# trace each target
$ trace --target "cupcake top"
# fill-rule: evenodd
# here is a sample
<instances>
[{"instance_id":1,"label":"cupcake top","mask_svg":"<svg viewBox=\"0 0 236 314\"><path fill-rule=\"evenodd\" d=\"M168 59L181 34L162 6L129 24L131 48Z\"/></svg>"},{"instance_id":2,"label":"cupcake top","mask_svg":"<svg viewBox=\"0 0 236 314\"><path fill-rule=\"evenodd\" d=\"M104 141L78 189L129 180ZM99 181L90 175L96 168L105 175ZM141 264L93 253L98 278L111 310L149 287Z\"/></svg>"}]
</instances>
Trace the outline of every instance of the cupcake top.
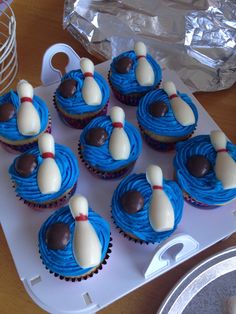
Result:
<instances>
[{"instance_id":1,"label":"cupcake top","mask_svg":"<svg viewBox=\"0 0 236 314\"><path fill-rule=\"evenodd\" d=\"M195 123L187 126L184 126L178 122L173 112L171 105L170 100L167 94L163 89L159 89L148 93L140 100L139 105L137 111L137 119L139 123L144 129L156 134L163 136L172 136L176 137L183 136L187 135L193 132L196 127L197 122L198 118L198 113L196 108L191 99L188 95L177 92L178 96L182 99L189 105L192 110L195 117Z\"/></svg>"},{"instance_id":2,"label":"cupcake top","mask_svg":"<svg viewBox=\"0 0 236 314\"><path fill-rule=\"evenodd\" d=\"M209 135L200 135L183 142L178 143L176 147L176 155L174 161L174 166L176 171L176 175L181 188L196 200L209 205L220 205L232 201L236 196L236 188L228 189L224 188L221 181L217 177L214 168L216 161L217 152L213 146ZM236 146L227 140L226 149L234 161L236 161ZM192 159L196 157L197 161L197 166L193 166L196 162Z\"/></svg>"},{"instance_id":3,"label":"cupcake top","mask_svg":"<svg viewBox=\"0 0 236 314\"><path fill-rule=\"evenodd\" d=\"M106 171L111 171L116 170L125 166L137 160L141 152L142 143L141 141L141 137L138 131L132 124L125 120L124 126L124 130L128 137L130 144L130 152L128 158L121 160L116 160L113 158L109 149L109 144L112 132L114 128L113 123L110 116L104 116L93 119L83 130L80 137L81 151L82 151L83 159L87 162L93 167L99 170ZM97 145L91 141L91 134L95 129L95 133L99 132L103 133L98 135L98 141L102 139L101 143Z\"/></svg>"},{"instance_id":4,"label":"cupcake top","mask_svg":"<svg viewBox=\"0 0 236 314\"><path fill-rule=\"evenodd\" d=\"M24 153L17 157L13 162L9 169L9 173L12 179L15 183L17 195L25 200L39 204L56 199L60 197L64 194L76 184L79 173L78 163L76 158L73 152L68 148L59 144L55 144L55 161L59 169L61 176L61 185L60 190L54 193L50 194L44 194L40 191L37 178L38 173L40 165L43 163L43 159L40 153L38 146L28 150Z\"/></svg>"},{"instance_id":5,"label":"cupcake top","mask_svg":"<svg viewBox=\"0 0 236 314\"><path fill-rule=\"evenodd\" d=\"M171 234L176 228L182 217L183 201L182 193L178 185L173 181L165 180L164 178L162 187L172 205L174 212L174 226L171 230L160 232L154 230L150 223L149 216L149 210L153 191L144 173L139 174L133 174L128 176L122 180L114 192L112 200L112 214L115 224L126 233L129 233L144 241L153 243L160 242L170 236Z\"/></svg>"},{"instance_id":6,"label":"cupcake top","mask_svg":"<svg viewBox=\"0 0 236 314\"><path fill-rule=\"evenodd\" d=\"M67 277L76 277L83 276L83 274L87 273L93 268L84 268L79 265L74 256L73 251L73 241L75 225L75 222L68 205L58 210L47 219L43 224L39 232L39 250L43 262L48 269L56 274ZM107 222L90 208L89 207L88 218L96 233L101 244L101 263L106 256L110 240L110 228ZM59 231L54 228L60 236L56 238L52 235L53 231L51 228L51 236L49 233L50 227L56 224L59 224Z\"/></svg>"},{"instance_id":7,"label":"cupcake top","mask_svg":"<svg viewBox=\"0 0 236 314\"><path fill-rule=\"evenodd\" d=\"M57 88L55 98L56 96L56 101L59 106L69 114L81 114L93 112L101 110L107 103L110 95L110 91L107 83L105 79L98 73L94 71L93 77L100 89L102 95L101 102L97 105L88 105L85 101L82 94L82 90L85 79L84 73L80 70L73 70L63 76L61 82L60 86ZM91 93L93 92L91 89Z\"/></svg>"},{"instance_id":8,"label":"cupcake top","mask_svg":"<svg viewBox=\"0 0 236 314\"><path fill-rule=\"evenodd\" d=\"M48 113L49 115L48 109L44 101L39 97L35 95L33 97L33 105L37 111L40 119L40 132L34 136L30 136L22 135L19 131L17 125L17 119L16 114L19 109L20 105L18 94L13 91L11 91L6 94L0 97L0 136L8 140L13 141L19 141L24 140L30 138L35 138L41 133L46 130L48 123Z\"/></svg>"},{"instance_id":9,"label":"cupcake top","mask_svg":"<svg viewBox=\"0 0 236 314\"><path fill-rule=\"evenodd\" d=\"M141 86L138 82L136 76L136 70L138 63L138 59L136 53L133 51L125 52L114 58L111 64L109 78L112 85L114 87L118 90L123 94L144 93L153 90L160 82L162 78L162 72L160 67L158 63L153 59L151 55L147 54L146 57L147 60L150 64L153 70L154 74L154 83L150 86ZM128 60L125 70L119 68L118 64L120 63L122 59Z\"/></svg>"}]
</instances>

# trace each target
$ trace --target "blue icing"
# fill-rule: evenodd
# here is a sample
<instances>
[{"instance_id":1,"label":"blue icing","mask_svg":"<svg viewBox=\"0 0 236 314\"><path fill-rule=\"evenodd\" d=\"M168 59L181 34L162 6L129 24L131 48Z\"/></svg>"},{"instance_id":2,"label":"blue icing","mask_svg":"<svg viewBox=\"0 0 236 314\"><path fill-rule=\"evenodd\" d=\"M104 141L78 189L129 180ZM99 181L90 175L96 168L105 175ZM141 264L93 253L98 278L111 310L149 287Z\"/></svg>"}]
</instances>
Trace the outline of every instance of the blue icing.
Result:
<instances>
[{"instance_id":1,"label":"blue icing","mask_svg":"<svg viewBox=\"0 0 236 314\"><path fill-rule=\"evenodd\" d=\"M127 233L131 233L140 239L147 242L160 242L169 237L176 228L182 217L183 204L183 200L182 193L178 185L173 181L163 180L163 188L170 200L174 209L175 217L175 222L173 230L162 232L155 232L152 228L149 221L149 209L152 192L151 186L146 179L146 175L142 173L143 174L133 174L128 176L122 180L116 189L113 195L112 202L112 214L115 224L120 228ZM126 192L132 190L139 191L142 195L144 199L144 204L143 209L139 211L134 214L129 214L123 210L120 203L120 199L122 195Z\"/></svg>"},{"instance_id":2,"label":"blue icing","mask_svg":"<svg viewBox=\"0 0 236 314\"><path fill-rule=\"evenodd\" d=\"M154 84L151 86L141 86L136 79L135 70L136 72L137 62L137 57L134 51L129 51L123 53L117 57L113 59L112 63L111 64L110 80L112 85L113 86L123 94L138 93L147 92L154 89L160 82L162 78L162 72L160 67L158 63L157 63L148 53L146 58L151 65L153 69L155 76ZM128 57L132 59L133 63L129 72L124 74L122 74L118 73L115 69L115 63L122 57Z\"/></svg>"},{"instance_id":3,"label":"blue icing","mask_svg":"<svg viewBox=\"0 0 236 314\"><path fill-rule=\"evenodd\" d=\"M39 246L40 254L45 265L49 269L53 272L61 275L67 277L72 277L81 276L89 271L93 268L88 268L84 269L79 266L76 261L74 257L72 248L73 246L73 239L75 222L70 212L69 205L58 210L45 221L41 228L39 232ZM70 240L65 248L61 250L54 250L48 249L45 240L45 235L48 227L57 222L63 222L68 224L70 229ZM100 216L91 209L89 209L89 213L88 215L90 223L92 224L99 238L102 247L101 262L103 261L106 256L107 251L109 246L110 238L110 227L108 223Z\"/></svg>"},{"instance_id":4,"label":"blue icing","mask_svg":"<svg viewBox=\"0 0 236 314\"><path fill-rule=\"evenodd\" d=\"M209 135L201 135L192 138L185 142L178 143L176 149L177 152L174 160L174 164L178 181L183 190L184 190L191 196L195 199L203 203L210 205L217 205L223 204L232 200L236 197L236 188L232 189L224 189L221 182L217 179L213 168L215 164L216 156L216 152L211 143ZM212 169L206 176L199 178L192 176L187 169L186 164L189 157L196 154L205 156L210 161L212 165ZM236 161L236 146L231 143L232 142L227 142L227 149L232 158Z\"/></svg>"},{"instance_id":5,"label":"blue icing","mask_svg":"<svg viewBox=\"0 0 236 314\"><path fill-rule=\"evenodd\" d=\"M62 177L62 183L61 188L58 192L51 194L42 194L39 189L37 181L37 175L38 169L43 160L37 147L31 149L24 153L35 155L37 159L38 165L34 170L31 176L25 178L21 176L16 172L15 167L16 158L11 166L10 165L9 171L12 181L14 181L16 185L16 190L17 194L25 200L31 201L39 204L59 198L61 196L74 186L77 181L79 174L79 170L77 160L75 156L72 151L68 148L62 145L56 144L55 147L55 160L60 170Z\"/></svg>"},{"instance_id":6,"label":"blue icing","mask_svg":"<svg viewBox=\"0 0 236 314\"><path fill-rule=\"evenodd\" d=\"M97 169L104 171L111 171L116 170L125 166L137 160L141 152L142 144L140 135L138 131L132 124L127 121L125 121L124 129L128 136L131 146L131 150L129 158L126 160L114 160L111 155L109 151L109 139L113 129L112 122L109 116L104 116L93 119L83 130L80 137L81 150L84 160ZM86 135L90 128L101 127L105 129L108 135L107 139L103 145L99 147L93 146L86 143Z\"/></svg>"},{"instance_id":7,"label":"blue icing","mask_svg":"<svg viewBox=\"0 0 236 314\"><path fill-rule=\"evenodd\" d=\"M16 114L15 114L12 119L6 122L0 122L0 136L10 140L18 141L23 140L30 138L35 138L39 135L31 136L25 136L19 133L17 126L17 123ZM48 109L45 103L42 99L35 95L34 94L33 100L33 104L36 109L38 112L40 118L41 124L41 128L39 134L45 130L46 130L48 123L48 113L49 115ZM16 92L12 91L11 91L6 94L0 97L0 106L6 102L14 104L15 112L19 111L18 110L19 106L20 105L18 96Z\"/></svg>"},{"instance_id":8,"label":"blue icing","mask_svg":"<svg viewBox=\"0 0 236 314\"><path fill-rule=\"evenodd\" d=\"M171 108L170 100L168 96L163 89L159 89L148 93L140 100L139 105L137 111L137 119L140 124L144 129L152 132L159 135L166 136L173 136L177 137L180 136L184 136L193 132L196 127L197 122L198 118L198 114L197 110L190 97L189 98L186 94L178 93L183 100L190 106L193 111L195 118L195 124L188 126L184 126L179 123L176 119ZM165 103L168 107L168 112L162 117L153 117L149 112L150 105L155 101L161 101Z\"/></svg>"},{"instance_id":9,"label":"blue icing","mask_svg":"<svg viewBox=\"0 0 236 314\"><path fill-rule=\"evenodd\" d=\"M62 82L67 79L73 79L77 81L77 89L73 97L67 98L62 97L57 88L56 93L56 98L57 102L61 108L70 114L82 114L91 112L95 112L101 110L105 106L109 99L110 94L110 90L106 81L98 72L94 72L94 78L98 84L100 88L102 95L102 101L100 105L94 106L88 105L85 103L81 92L84 80L84 76L81 70L73 70L66 74L62 78Z\"/></svg>"}]
</instances>

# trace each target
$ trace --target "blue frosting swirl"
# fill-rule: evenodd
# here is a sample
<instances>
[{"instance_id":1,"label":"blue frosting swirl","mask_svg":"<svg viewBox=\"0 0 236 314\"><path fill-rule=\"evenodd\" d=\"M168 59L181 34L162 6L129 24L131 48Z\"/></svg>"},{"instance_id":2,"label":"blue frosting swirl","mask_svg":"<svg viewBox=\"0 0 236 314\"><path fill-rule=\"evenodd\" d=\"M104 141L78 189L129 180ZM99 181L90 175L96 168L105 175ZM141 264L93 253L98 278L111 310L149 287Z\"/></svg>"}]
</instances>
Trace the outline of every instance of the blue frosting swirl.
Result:
<instances>
[{"instance_id":1,"label":"blue frosting swirl","mask_svg":"<svg viewBox=\"0 0 236 314\"><path fill-rule=\"evenodd\" d=\"M221 182L217 179L214 171L214 167L216 159L216 152L214 148L211 143L209 135L201 135L194 137L185 142L181 142L177 144L176 149L176 155L174 160L174 164L178 181L183 190L185 191L196 200L209 205L218 205L226 203L232 200L236 197L236 188L232 189L224 189ZM203 177L199 178L192 176L189 172L186 166L188 159L194 155L202 155L206 157L210 162L212 166L211 170L208 174ZM232 158L236 161L236 146L231 143L232 142L227 142L227 149Z\"/></svg>"},{"instance_id":2,"label":"blue frosting swirl","mask_svg":"<svg viewBox=\"0 0 236 314\"><path fill-rule=\"evenodd\" d=\"M157 232L153 230L150 224L149 219L149 209L152 192L151 186L146 179L146 175L143 173L141 174L133 174L128 176L122 180L116 189L113 195L112 202L112 214L115 224L125 232L130 233L134 235L143 241L155 243L156 242L160 242L171 235L171 234L176 228L182 217L183 203L183 198L181 190L175 181L163 180L163 189L169 198L174 209L175 217L175 222L173 230L162 232ZM139 191L142 195L144 199L144 204L143 209L133 214L129 214L125 211L122 208L120 201L121 196L126 192L132 190Z\"/></svg>"},{"instance_id":3,"label":"blue frosting swirl","mask_svg":"<svg viewBox=\"0 0 236 314\"><path fill-rule=\"evenodd\" d=\"M103 171L111 171L116 170L125 166L137 160L141 152L142 144L141 137L138 131L132 124L125 120L124 129L128 136L130 142L131 148L130 155L127 160L114 160L111 155L109 151L109 139L111 135L113 129L112 122L109 116L104 116L93 119L83 130L80 137L81 150L84 160L88 162L91 166ZM108 135L107 139L103 145L99 147L93 146L86 143L86 135L90 129L96 127L100 127L105 129Z\"/></svg>"},{"instance_id":4,"label":"blue frosting swirl","mask_svg":"<svg viewBox=\"0 0 236 314\"><path fill-rule=\"evenodd\" d=\"M137 62L137 57L134 51L129 51L123 53L117 57L113 59L110 69L110 81L112 85L124 95L134 93L141 93L150 91L154 89L160 82L162 78L162 72L160 67L158 63L157 63L148 53L146 57L148 61L151 65L153 69L155 77L154 84L151 86L141 86L136 79L135 70L136 72ZM133 63L129 72L124 74L121 74L116 71L115 66L116 62L123 57L128 57L132 59Z\"/></svg>"},{"instance_id":5,"label":"blue frosting swirl","mask_svg":"<svg viewBox=\"0 0 236 314\"><path fill-rule=\"evenodd\" d=\"M190 97L185 94L179 93L177 94L192 108L195 118L195 124L188 126L184 126L179 123L176 119L172 110L169 98L165 91L163 89L159 89L148 93L140 100L139 105L137 111L137 119L140 124L144 129L152 132L159 135L166 136L175 136L175 137L188 135L195 130L198 118L198 114L197 110ZM165 103L168 107L168 112L162 117L155 117L150 114L149 110L150 106L154 101L160 101Z\"/></svg>"},{"instance_id":6,"label":"blue frosting swirl","mask_svg":"<svg viewBox=\"0 0 236 314\"><path fill-rule=\"evenodd\" d=\"M23 154L32 154L36 156L38 165L37 165L30 177L23 177L18 174L15 169L15 165L17 157L13 162L9 169L9 173L11 177L12 181L14 181L16 185L16 190L17 194L25 200L33 202L39 204L49 201L55 200L61 196L74 186L77 181L79 174L79 169L77 160L73 152L68 148L59 144L55 144L55 160L58 166L61 173L62 179L62 183L61 188L58 192L51 194L42 194L39 189L37 181L37 175L39 167L43 161L39 151L38 146L28 150L28 151Z\"/></svg>"},{"instance_id":7,"label":"blue frosting swirl","mask_svg":"<svg viewBox=\"0 0 236 314\"><path fill-rule=\"evenodd\" d=\"M62 82L68 79L74 79L77 83L77 89L74 95L69 98L65 98L59 93L59 89L56 90L56 100L60 107L64 110L70 114L82 114L91 112L95 112L101 110L105 106L109 99L110 94L110 90L106 81L98 72L94 72L94 78L98 84L100 88L102 95L102 100L101 104L95 106L87 105L84 100L81 93L83 85L84 80L84 76L81 70L73 70L63 76L61 82Z\"/></svg>"},{"instance_id":8,"label":"blue frosting swirl","mask_svg":"<svg viewBox=\"0 0 236 314\"><path fill-rule=\"evenodd\" d=\"M35 138L39 135L38 134L33 136L27 136L20 134L18 130L17 124L16 113L11 120L4 122L0 122L0 136L9 140L17 141L24 140L30 138ZM46 130L48 123L48 113L49 115L48 109L45 103L42 99L35 95L34 94L33 100L33 104L36 109L38 112L40 118L41 124L41 126L39 134L45 130ZM0 106L4 104L5 103L12 103L15 109L15 112L17 112L20 105L19 98L16 92L12 91L11 91L6 94L0 97Z\"/></svg>"},{"instance_id":9,"label":"blue frosting swirl","mask_svg":"<svg viewBox=\"0 0 236 314\"><path fill-rule=\"evenodd\" d=\"M39 232L39 248L42 259L46 267L53 272L60 275L67 277L78 277L90 271L93 268L81 268L79 264L76 261L73 254L73 241L75 222L70 212L69 205L58 210L45 221L41 228ZM68 224L70 229L70 239L67 245L64 249L52 250L48 248L45 242L45 237L48 227L57 222L62 222ZM94 228L99 238L102 247L101 262L103 261L106 256L107 251L109 246L110 238L110 227L108 223L100 216L91 209L89 209L88 217L90 222Z\"/></svg>"}]
</instances>

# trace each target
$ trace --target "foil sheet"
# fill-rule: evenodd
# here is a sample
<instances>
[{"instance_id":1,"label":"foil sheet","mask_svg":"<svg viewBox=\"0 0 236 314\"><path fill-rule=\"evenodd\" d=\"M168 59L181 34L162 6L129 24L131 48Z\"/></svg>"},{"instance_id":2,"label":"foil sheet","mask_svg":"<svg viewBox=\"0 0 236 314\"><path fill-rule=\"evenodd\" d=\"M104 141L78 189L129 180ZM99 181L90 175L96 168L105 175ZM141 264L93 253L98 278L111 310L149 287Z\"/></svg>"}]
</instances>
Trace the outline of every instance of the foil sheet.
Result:
<instances>
[{"instance_id":1,"label":"foil sheet","mask_svg":"<svg viewBox=\"0 0 236 314\"><path fill-rule=\"evenodd\" d=\"M214 91L229 88L236 80L236 0L158 0L154 1L150 0L108 0L104 1L100 0L65 0L63 26L70 31L72 35L80 41L90 53L108 60L124 51L132 49L135 41L142 40L147 46L149 51L158 61L162 65L176 71L181 78L192 91Z\"/></svg>"}]
</instances>

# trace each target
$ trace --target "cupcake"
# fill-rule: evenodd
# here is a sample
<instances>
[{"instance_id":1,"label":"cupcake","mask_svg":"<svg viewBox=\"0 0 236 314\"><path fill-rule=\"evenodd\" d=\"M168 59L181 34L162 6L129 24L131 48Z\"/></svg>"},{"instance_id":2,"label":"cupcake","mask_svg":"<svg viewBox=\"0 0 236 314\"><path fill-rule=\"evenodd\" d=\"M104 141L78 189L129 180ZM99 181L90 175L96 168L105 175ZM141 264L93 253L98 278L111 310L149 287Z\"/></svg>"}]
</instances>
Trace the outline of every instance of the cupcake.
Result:
<instances>
[{"instance_id":1,"label":"cupcake","mask_svg":"<svg viewBox=\"0 0 236 314\"><path fill-rule=\"evenodd\" d=\"M120 177L131 171L135 163L141 152L141 137L137 129L127 121L125 121L125 114L122 108L116 106L112 108L111 107L110 116L99 117L93 120L85 127L80 136L79 151L80 158L81 158L88 170L97 176L104 179L111 179Z\"/></svg>"},{"instance_id":2,"label":"cupcake","mask_svg":"<svg viewBox=\"0 0 236 314\"><path fill-rule=\"evenodd\" d=\"M109 256L111 244L110 241L110 226L106 221L89 207L86 198L80 195L76 195L71 198L68 206L59 209L44 222L39 232L39 253L43 263L47 269L57 277L70 281L79 281L93 276L93 274L98 272L106 262Z\"/></svg>"},{"instance_id":3,"label":"cupcake","mask_svg":"<svg viewBox=\"0 0 236 314\"><path fill-rule=\"evenodd\" d=\"M209 135L200 135L192 138L184 142L176 144L176 155L174 161L174 165L176 178L179 184L182 189L185 200L194 206L208 209L218 207L233 201L236 197L236 146L229 142L221 131L214 131Z\"/></svg>"},{"instance_id":4,"label":"cupcake","mask_svg":"<svg viewBox=\"0 0 236 314\"><path fill-rule=\"evenodd\" d=\"M54 140L51 134L44 133L39 139L37 146L26 151L15 159L9 169L9 173L18 197L24 201L28 206L35 209L48 208L55 208L61 206L68 201L75 191L77 181L79 174L79 170L77 160L72 151L67 147L57 144L54 145Z\"/></svg>"},{"instance_id":5,"label":"cupcake","mask_svg":"<svg viewBox=\"0 0 236 314\"><path fill-rule=\"evenodd\" d=\"M108 76L109 82L113 92L116 98L121 102L127 105L137 106L140 98L144 96L147 92L151 91L159 87L162 77L162 73L161 69L159 65L147 52L146 46L141 42L137 42L134 47L134 50L132 51L125 52L114 58L111 64L110 69Z\"/></svg>"},{"instance_id":6,"label":"cupcake","mask_svg":"<svg viewBox=\"0 0 236 314\"><path fill-rule=\"evenodd\" d=\"M112 217L115 224L126 237L140 243L159 243L168 237L174 232L182 217L183 205L183 198L181 190L176 182L163 179L161 168L155 165L150 165L147 169L146 174L133 174L128 176L122 180L114 192L112 200Z\"/></svg>"},{"instance_id":7,"label":"cupcake","mask_svg":"<svg viewBox=\"0 0 236 314\"><path fill-rule=\"evenodd\" d=\"M165 89L161 89L150 92L141 99L137 111L137 118L140 129L146 142L155 149L161 151L166 151L174 149L176 142L185 140L191 136L196 128L198 117L198 113L196 108L190 97L188 95L177 92L173 83L167 81L164 85ZM170 92L167 88L170 87Z\"/></svg>"},{"instance_id":8,"label":"cupcake","mask_svg":"<svg viewBox=\"0 0 236 314\"><path fill-rule=\"evenodd\" d=\"M94 71L94 66L91 60L83 57L80 62L81 69L71 71L63 76L60 84L56 91L54 99L54 103L60 117L64 123L74 128L82 129L95 117L106 114L110 93L108 85L105 79L98 73Z\"/></svg>"},{"instance_id":9,"label":"cupcake","mask_svg":"<svg viewBox=\"0 0 236 314\"><path fill-rule=\"evenodd\" d=\"M0 97L0 143L5 149L11 152L23 152L36 145L39 135L45 132L51 132L51 121L47 106L41 98L33 94L33 88L27 81L21 80L17 85L17 92L11 91Z\"/></svg>"}]
</instances>

